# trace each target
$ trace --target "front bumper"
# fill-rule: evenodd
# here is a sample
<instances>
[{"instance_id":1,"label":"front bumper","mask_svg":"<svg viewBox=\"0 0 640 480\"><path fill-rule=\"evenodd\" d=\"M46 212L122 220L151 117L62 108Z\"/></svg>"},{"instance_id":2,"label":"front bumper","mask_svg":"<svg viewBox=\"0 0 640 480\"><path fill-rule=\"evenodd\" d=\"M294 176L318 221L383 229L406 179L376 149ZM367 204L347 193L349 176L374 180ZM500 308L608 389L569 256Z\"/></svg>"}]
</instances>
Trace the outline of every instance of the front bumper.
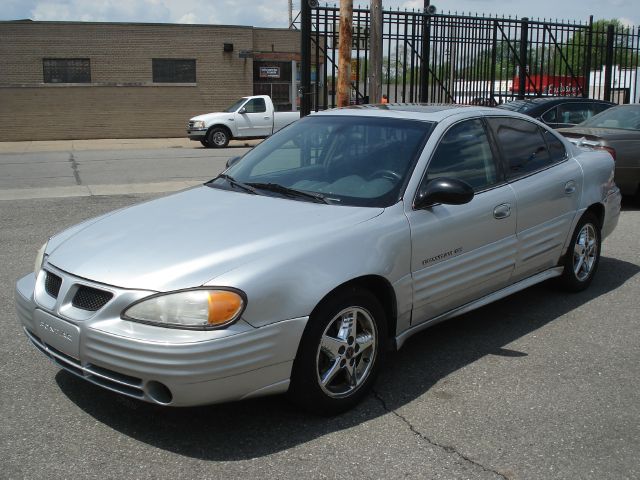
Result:
<instances>
[{"instance_id":1,"label":"front bumper","mask_svg":"<svg viewBox=\"0 0 640 480\"><path fill-rule=\"evenodd\" d=\"M107 389L142 400L163 405L186 406L210 404L287 391L293 361L308 317L286 320L255 329L241 320L227 329L210 331L190 331L151 326L123 320L116 313L122 310L120 300L130 302L132 292L109 288L116 293L112 300L90 317L83 320L75 320L65 301L65 289L73 291L74 282L86 284L91 282L73 277L50 266L46 268L64 277L62 291L52 306L43 285L45 275L42 270L37 279L32 273L17 281L15 294L18 317L27 336L36 347L60 367L77 376ZM137 292L145 297L149 292Z\"/></svg>"},{"instance_id":2,"label":"front bumper","mask_svg":"<svg viewBox=\"0 0 640 480\"><path fill-rule=\"evenodd\" d=\"M189 139L192 140L197 141L201 141L205 139L207 134L207 130L206 128L204 129L187 129L187 134Z\"/></svg>"}]
</instances>

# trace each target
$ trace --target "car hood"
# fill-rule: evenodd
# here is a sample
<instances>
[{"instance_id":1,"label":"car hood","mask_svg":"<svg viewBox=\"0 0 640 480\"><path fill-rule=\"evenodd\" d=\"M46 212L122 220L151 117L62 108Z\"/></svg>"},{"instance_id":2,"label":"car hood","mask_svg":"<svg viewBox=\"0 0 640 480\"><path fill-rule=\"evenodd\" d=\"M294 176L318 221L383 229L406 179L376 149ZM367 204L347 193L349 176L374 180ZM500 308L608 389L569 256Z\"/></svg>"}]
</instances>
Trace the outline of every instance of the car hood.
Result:
<instances>
[{"instance_id":1,"label":"car hood","mask_svg":"<svg viewBox=\"0 0 640 480\"><path fill-rule=\"evenodd\" d=\"M218 121L222 120L233 119L234 113L218 112L214 112L212 113L208 113L199 115L194 117L189 120L192 121L205 121L205 123L214 121L218 120Z\"/></svg>"},{"instance_id":2,"label":"car hood","mask_svg":"<svg viewBox=\"0 0 640 480\"><path fill-rule=\"evenodd\" d=\"M349 207L328 205L221 190L203 186L134 206L103 217L81 229L72 229L63 241L52 239L53 250L48 252L48 263L77 276L117 287L161 291L166 291L199 286L222 274L266 255L288 249L298 253L319 238L327 238L334 232L341 232L356 224L366 221L382 213L382 208Z\"/></svg>"},{"instance_id":3,"label":"car hood","mask_svg":"<svg viewBox=\"0 0 640 480\"><path fill-rule=\"evenodd\" d=\"M563 135L574 137L584 136L587 137L596 137L608 140L626 140L640 135L640 132L631 130L627 130L608 128L599 128L583 127L577 126L577 127L557 129Z\"/></svg>"}]
</instances>

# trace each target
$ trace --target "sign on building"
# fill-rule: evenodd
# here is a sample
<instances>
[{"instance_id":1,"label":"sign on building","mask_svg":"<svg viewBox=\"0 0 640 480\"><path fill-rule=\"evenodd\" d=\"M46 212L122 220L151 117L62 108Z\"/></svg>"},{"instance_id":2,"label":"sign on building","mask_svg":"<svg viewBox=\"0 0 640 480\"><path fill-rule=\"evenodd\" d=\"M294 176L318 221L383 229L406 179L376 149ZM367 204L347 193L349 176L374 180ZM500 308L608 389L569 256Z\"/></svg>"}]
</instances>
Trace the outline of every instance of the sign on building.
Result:
<instances>
[{"instance_id":1,"label":"sign on building","mask_svg":"<svg viewBox=\"0 0 640 480\"><path fill-rule=\"evenodd\" d=\"M259 77L262 78L272 78L277 79L281 78L280 67L276 66L260 66L259 69Z\"/></svg>"}]
</instances>

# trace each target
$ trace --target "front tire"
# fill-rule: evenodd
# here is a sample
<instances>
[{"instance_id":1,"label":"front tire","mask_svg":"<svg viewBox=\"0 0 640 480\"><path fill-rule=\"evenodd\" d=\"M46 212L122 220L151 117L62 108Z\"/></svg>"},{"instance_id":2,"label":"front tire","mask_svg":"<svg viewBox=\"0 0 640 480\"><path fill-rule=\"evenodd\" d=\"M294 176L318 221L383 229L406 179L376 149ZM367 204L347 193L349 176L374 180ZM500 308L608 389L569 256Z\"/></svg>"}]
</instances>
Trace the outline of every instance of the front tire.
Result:
<instances>
[{"instance_id":1,"label":"front tire","mask_svg":"<svg viewBox=\"0 0 640 480\"><path fill-rule=\"evenodd\" d=\"M578 292L587 288L592 281L597 269L599 263L601 247L601 234L599 222L594 214L587 212L582 217L578 223L572 236L570 245L563 262L564 266L563 274L559 278L560 285L566 290L574 292Z\"/></svg>"},{"instance_id":2,"label":"front tire","mask_svg":"<svg viewBox=\"0 0 640 480\"><path fill-rule=\"evenodd\" d=\"M200 141L201 145L206 148L209 148L210 146L209 142L205 139L201 140Z\"/></svg>"},{"instance_id":3,"label":"front tire","mask_svg":"<svg viewBox=\"0 0 640 480\"><path fill-rule=\"evenodd\" d=\"M226 128L219 127L215 127L208 131L207 140L209 146L216 148L226 148L230 140L230 135Z\"/></svg>"},{"instance_id":4,"label":"front tire","mask_svg":"<svg viewBox=\"0 0 640 480\"><path fill-rule=\"evenodd\" d=\"M332 415L348 410L358 403L366 394L371 387L384 360L387 331L384 311L377 299L369 292L361 288L353 287L336 293L324 301L314 310L305 329L293 367L289 395L295 403L306 410L319 414Z\"/></svg>"}]
</instances>

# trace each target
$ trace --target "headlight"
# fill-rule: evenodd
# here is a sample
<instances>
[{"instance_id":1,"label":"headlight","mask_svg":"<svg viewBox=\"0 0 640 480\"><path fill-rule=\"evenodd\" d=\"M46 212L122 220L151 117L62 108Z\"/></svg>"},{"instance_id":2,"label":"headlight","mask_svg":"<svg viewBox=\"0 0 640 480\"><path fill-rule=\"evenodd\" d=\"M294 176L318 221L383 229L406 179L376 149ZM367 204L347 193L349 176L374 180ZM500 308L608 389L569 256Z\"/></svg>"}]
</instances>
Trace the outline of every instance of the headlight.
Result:
<instances>
[{"instance_id":1,"label":"headlight","mask_svg":"<svg viewBox=\"0 0 640 480\"><path fill-rule=\"evenodd\" d=\"M35 261L34 266L34 274L37 276L43 265L45 257L45 252L48 242L46 242L37 252Z\"/></svg>"},{"instance_id":2,"label":"headlight","mask_svg":"<svg viewBox=\"0 0 640 480\"><path fill-rule=\"evenodd\" d=\"M155 295L142 300L127 308L122 315L123 319L152 324L167 327L193 329L212 329L227 326L236 321L240 316L246 305L246 298L243 292L234 289L198 289L181 291L172 293Z\"/></svg>"},{"instance_id":3,"label":"headlight","mask_svg":"<svg viewBox=\"0 0 640 480\"><path fill-rule=\"evenodd\" d=\"M193 128L202 129L206 128L205 127L205 122L203 121L194 121L193 124Z\"/></svg>"}]
</instances>

